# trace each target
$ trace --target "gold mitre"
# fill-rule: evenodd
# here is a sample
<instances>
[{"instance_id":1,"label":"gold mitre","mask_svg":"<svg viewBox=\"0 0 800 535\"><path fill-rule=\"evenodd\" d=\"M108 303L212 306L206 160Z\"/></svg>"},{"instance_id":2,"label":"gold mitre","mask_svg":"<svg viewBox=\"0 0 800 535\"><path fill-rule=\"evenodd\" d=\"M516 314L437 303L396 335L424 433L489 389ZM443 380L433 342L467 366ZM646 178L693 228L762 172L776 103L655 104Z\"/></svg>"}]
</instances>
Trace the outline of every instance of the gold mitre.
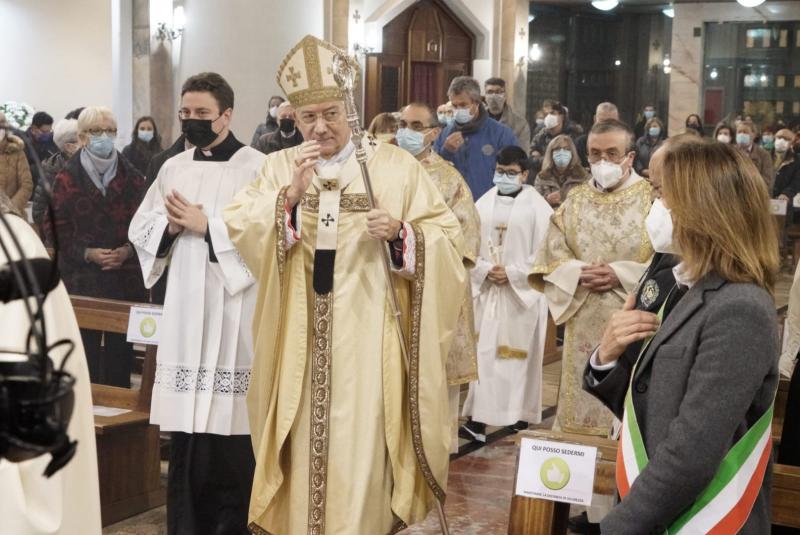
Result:
<instances>
[{"instance_id":1,"label":"gold mitre","mask_svg":"<svg viewBox=\"0 0 800 535\"><path fill-rule=\"evenodd\" d=\"M289 101L296 107L344 99L343 91L337 84L333 74L334 58L336 54L347 54L343 50L330 43L310 35L306 35L300 42L291 49L281 64L277 76L277 82L286 95Z\"/></svg>"}]
</instances>

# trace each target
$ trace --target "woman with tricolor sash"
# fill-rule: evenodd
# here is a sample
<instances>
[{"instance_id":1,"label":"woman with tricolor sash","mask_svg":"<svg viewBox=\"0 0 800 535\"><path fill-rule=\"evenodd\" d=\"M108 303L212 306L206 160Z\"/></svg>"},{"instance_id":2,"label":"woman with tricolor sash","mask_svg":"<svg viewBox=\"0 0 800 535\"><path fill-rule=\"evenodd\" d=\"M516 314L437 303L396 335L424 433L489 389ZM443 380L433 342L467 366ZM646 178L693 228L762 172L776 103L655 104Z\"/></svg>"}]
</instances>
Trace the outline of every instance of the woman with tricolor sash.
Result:
<instances>
[{"instance_id":1,"label":"woman with tricolor sash","mask_svg":"<svg viewBox=\"0 0 800 535\"><path fill-rule=\"evenodd\" d=\"M632 296L608 324L601 343L590 360L585 379L586 389L605 403L622 420L616 474L620 502L601 523L602 534L764 534L770 531L771 420L772 406L779 378L777 322L772 295L779 264L777 238L773 225L767 188L752 163L728 145L712 142L678 143L664 154L662 173L662 202L655 204L647 226L656 250L669 250L682 258L674 270L676 282L670 292L687 291L668 315L636 310ZM629 345L644 342L633 366L619 360Z\"/></svg>"}]
</instances>

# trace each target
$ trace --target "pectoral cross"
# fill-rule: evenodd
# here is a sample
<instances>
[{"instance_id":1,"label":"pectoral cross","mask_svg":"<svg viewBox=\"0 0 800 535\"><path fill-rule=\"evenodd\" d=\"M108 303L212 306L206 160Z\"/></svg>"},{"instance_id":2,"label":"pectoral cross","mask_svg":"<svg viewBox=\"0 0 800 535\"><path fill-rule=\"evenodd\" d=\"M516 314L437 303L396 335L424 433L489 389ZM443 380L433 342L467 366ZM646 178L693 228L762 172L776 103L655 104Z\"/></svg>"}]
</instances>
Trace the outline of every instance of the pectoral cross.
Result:
<instances>
[{"instance_id":1,"label":"pectoral cross","mask_svg":"<svg viewBox=\"0 0 800 535\"><path fill-rule=\"evenodd\" d=\"M289 67L289 72L286 76L287 81L291 82L293 85L293 87L298 87L297 81L302 77L301 73L295 71L295 68L292 66Z\"/></svg>"},{"instance_id":2,"label":"pectoral cross","mask_svg":"<svg viewBox=\"0 0 800 535\"><path fill-rule=\"evenodd\" d=\"M498 243L498 247L502 247L504 242L504 235L508 228L506 224L501 224L494 228L498 231L499 236Z\"/></svg>"},{"instance_id":3,"label":"pectoral cross","mask_svg":"<svg viewBox=\"0 0 800 535\"><path fill-rule=\"evenodd\" d=\"M327 227L329 227L331 223L335 221L334 218L331 217L331 214L327 214L326 218L321 220L325 225Z\"/></svg>"}]
</instances>

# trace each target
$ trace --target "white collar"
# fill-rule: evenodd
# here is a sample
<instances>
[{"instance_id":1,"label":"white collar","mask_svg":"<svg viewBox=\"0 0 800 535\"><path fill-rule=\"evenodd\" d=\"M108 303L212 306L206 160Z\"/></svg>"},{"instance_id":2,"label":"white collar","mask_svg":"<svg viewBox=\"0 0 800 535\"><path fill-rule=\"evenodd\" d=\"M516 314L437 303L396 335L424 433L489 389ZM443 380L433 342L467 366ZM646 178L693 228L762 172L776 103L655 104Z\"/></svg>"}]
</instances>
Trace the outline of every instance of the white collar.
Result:
<instances>
[{"instance_id":1,"label":"white collar","mask_svg":"<svg viewBox=\"0 0 800 535\"><path fill-rule=\"evenodd\" d=\"M317 161L317 167L325 167L331 165L339 165L344 163L348 159L355 149L355 145L353 143L351 139L341 151L336 154L328 159L319 158Z\"/></svg>"},{"instance_id":2,"label":"white collar","mask_svg":"<svg viewBox=\"0 0 800 535\"><path fill-rule=\"evenodd\" d=\"M690 288L694 285L696 281L690 279L686 271L686 267L684 262L679 262L672 270L674 276L677 284L684 287Z\"/></svg>"}]
</instances>

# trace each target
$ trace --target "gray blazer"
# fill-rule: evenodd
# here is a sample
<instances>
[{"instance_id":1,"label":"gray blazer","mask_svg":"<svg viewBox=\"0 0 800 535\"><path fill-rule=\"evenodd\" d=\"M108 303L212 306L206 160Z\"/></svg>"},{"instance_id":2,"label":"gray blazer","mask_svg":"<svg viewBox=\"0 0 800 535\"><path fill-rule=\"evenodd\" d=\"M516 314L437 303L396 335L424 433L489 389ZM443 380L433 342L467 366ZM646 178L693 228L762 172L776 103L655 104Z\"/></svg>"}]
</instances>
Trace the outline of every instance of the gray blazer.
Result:
<instances>
[{"instance_id":1,"label":"gray blazer","mask_svg":"<svg viewBox=\"0 0 800 535\"><path fill-rule=\"evenodd\" d=\"M640 360L633 382L633 403L650 461L635 482L628 495L601 523L601 533L610 535L659 534L688 507L712 479L722 459L735 442L748 430L773 402L779 379L778 363L779 349L774 301L766 291L752 284L727 282L715 274L709 274L692 287L670 313ZM631 374L630 368L618 365L604 376L587 365L584 377L584 388L602 401L620 418ZM740 533L750 535L762 535L770 532L770 497L771 461L764 482L751 514Z\"/></svg>"}]
</instances>

